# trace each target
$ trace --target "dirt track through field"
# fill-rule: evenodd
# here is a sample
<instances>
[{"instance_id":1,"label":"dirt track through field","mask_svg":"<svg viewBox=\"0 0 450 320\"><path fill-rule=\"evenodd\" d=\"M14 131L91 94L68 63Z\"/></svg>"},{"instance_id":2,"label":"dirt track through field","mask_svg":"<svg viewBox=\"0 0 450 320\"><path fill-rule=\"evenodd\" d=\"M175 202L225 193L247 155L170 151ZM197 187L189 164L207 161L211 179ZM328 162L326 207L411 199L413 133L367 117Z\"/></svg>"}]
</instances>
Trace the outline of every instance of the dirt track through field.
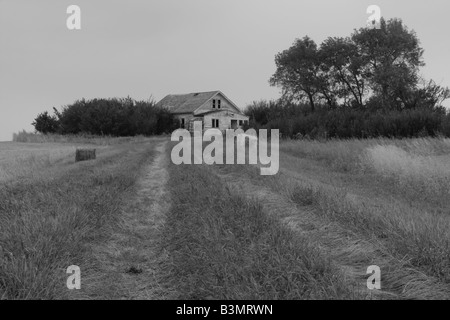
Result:
<instances>
[{"instance_id":1,"label":"dirt track through field","mask_svg":"<svg viewBox=\"0 0 450 320\"><path fill-rule=\"evenodd\" d=\"M314 206L299 206L282 194L263 186L258 183L254 183L246 176L230 173L225 173L218 171L219 175L224 181L229 182L229 186L240 194L254 199L263 205L263 209L267 214L278 217L292 230L312 244L340 270L349 286L351 286L358 297L365 297L371 299L445 299L449 293L446 286L441 286L428 277L415 270L405 267L402 262L385 253L384 249L369 239L366 239L343 227L334 221L330 221L318 215ZM367 268L372 265L379 265L382 270L382 290L368 290L367 285ZM385 270L387 265L390 270ZM430 284L434 290L430 290Z\"/></svg>"},{"instance_id":2,"label":"dirt track through field","mask_svg":"<svg viewBox=\"0 0 450 320\"><path fill-rule=\"evenodd\" d=\"M82 282L81 299L144 299L148 300L159 299L170 299L174 293L164 282L165 265L167 264L167 254L159 249L160 234L166 215L170 208L169 194L166 186L168 179L167 167L168 163L166 152L167 140L156 146L154 160L142 170L142 177L138 180L134 198L130 199L124 209L118 226L111 230L111 236L108 242L93 248L96 261L95 266L101 269L89 272L84 278L82 270Z\"/></svg>"}]
</instances>

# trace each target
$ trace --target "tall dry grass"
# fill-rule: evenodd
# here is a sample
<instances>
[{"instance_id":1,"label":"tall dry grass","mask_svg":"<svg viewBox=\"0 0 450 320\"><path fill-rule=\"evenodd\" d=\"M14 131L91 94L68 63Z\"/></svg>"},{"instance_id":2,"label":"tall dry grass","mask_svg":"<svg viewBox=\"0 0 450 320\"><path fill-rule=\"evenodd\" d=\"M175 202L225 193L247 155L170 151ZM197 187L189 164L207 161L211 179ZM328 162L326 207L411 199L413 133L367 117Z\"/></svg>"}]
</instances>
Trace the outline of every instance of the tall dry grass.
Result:
<instances>
[{"instance_id":1,"label":"tall dry grass","mask_svg":"<svg viewBox=\"0 0 450 320\"><path fill-rule=\"evenodd\" d=\"M24 130L13 134L13 142L32 143L78 143L85 144L106 145L119 144L129 142L144 142L147 138L143 136L127 137L122 137L102 136L85 134L69 135L50 134L30 133Z\"/></svg>"},{"instance_id":2,"label":"tall dry grass","mask_svg":"<svg viewBox=\"0 0 450 320\"><path fill-rule=\"evenodd\" d=\"M28 155L24 163L18 163L17 168L24 164L32 164L31 169L41 172L28 175L23 179L0 181L0 299L63 299L68 297L66 268L71 265L77 265L83 268L92 267L90 244L106 239L112 227L116 222L122 203L126 199L140 173L140 169L153 153L153 143L139 143L116 144L99 152L97 160L75 163L74 158L65 158L70 149L55 151L56 156L48 155L41 149L42 154L33 156ZM50 148L60 148L59 144L51 144ZM13 172L7 172L12 176L18 176ZM60 162L61 158L68 160Z\"/></svg>"},{"instance_id":3,"label":"tall dry grass","mask_svg":"<svg viewBox=\"0 0 450 320\"><path fill-rule=\"evenodd\" d=\"M354 298L353 288L346 287L344 278L337 269L333 268L327 259L320 255L307 238L300 238L284 225L275 217L268 215L257 201L248 198L231 190L212 169L204 165L171 165L169 185L173 199L172 207L165 226L163 243L173 263L170 272L172 279L177 279L177 288L180 299L349 299Z\"/></svg>"},{"instance_id":4,"label":"tall dry grass","mask_svg":"<svg viewBox=\"0 0 450 320\"><path fill-rule=\"evenodd\" d=\"M448 216L420 210L409 205L386 197L383 202L370 200L376 194L368 194L364 196L358 196L344 189L336 188L332 184L327 185L296 177L290 172L282 172L276 176L260 176L258 168L247 166L228 166L226 170L230 170L263 188L269 188L274 192L284 195L288 201L292 201L302 208L307 208L326 221L337 222L341 228L350 234L372 244L376 249L376 255L371 258L381 268L383 277L382 284L384 290L395 292L407 298L440 299L444 297L450 297L450 220ZM339 258L351 264L355 253L347 249L348 259L344 255ZM370 259L372 252L368 251L365 256Z\"/></svg>"},{"instance_id":5,"label":"tall dry grass","mask_svg":"<svg viewBox=\"0 0 450 320\"><path fill-rule=\"evenodd\" d=\"M439 138L397 139L391 139L380 138L376 139L329 140L322 141L314 140L288 140L280 142L280 152L284 152L299 157L307 158L323 162L338 171L344 172L355 171L364 169L364 164L361 158L367 149L378 146L394 146L414 155L427 156L438 156L450 154L450 139Z\"/></svg>"},{"instance_id":6,"label":"tall dry grass","mask_svg":"<svg viewBox=\"0 0 450 320\"><path fill-rule=\"evenodd\" d=\"M44 170L48 170L56 166L70 163L74 158L76 147L73 145L58 144L50 145L42 144L36 145L24 143L19 144L13 143L0 143L0 182L10 181L16 179L27 178L32 179L36 179L41 176Z\"/></svg>"},{"instance_id":7,"label":"tall dry grass","mask_svg":"<svg viewBox=\"0 0 450 320\"><path fill-rule=\"evenodd\" d=\"M361 158L362 165L387 179L395 181L400 187L405 188L412 189L418 192L434 195L450 196L450 154L446 156L432 156L433 149L429 151L421 146L414 145L414 149L409 152L401 148L394 145L376 145L366 149Z\"/></svg>"},{"instance_id":8,"label":"tall dry grass","mask_svg":"<svg viewBox=\"0 0 450 320\"><path fill-rule=\"evenodd\" d=\"M346 172L356 170L359 168L359 156L369 144L376 144L378 140L370 140L366 141L360 140L330 140L326 141L310 140L288 140L280 142L280 151L298 157L308 158L322 162L336 170Z\"/></svg>"},{"instance_id":9,"label":"tall dry grass","mask_svg":"<svg viewBox=\"0 0 450 320\"><path fill-rule=\"evenodd\" d=\"M284 176L266 179L264 183L272 186L273 190L286 193L292 200L304 205L313 205L321 209L318 212L357 233L381 243L385 250L427 275L439 279L440 283L450 284L450 218L448 214L448 200L450 185L450 139L439 139L424 138L399 140L383 139L335 141L318 142L314 141L289 141L281 144L280 149L287 154L316 161L319 165L316 170L325 167L340 173L339 177L345 177L345 189L334 187L334 177L330 174L329 184L319 183L312 183L313 178L302 180L301 166L299 169L299 179L294 179L292 183L286 183L291 178ZM377 188L360 188L359 194L351 191L365 185L371 186L375 179L381 180L381 185L395 185L394 191L389 197L384 194L382 199ZM416 208L413 201L427 202L426 209ZM298 161L291 157L287 161ZM258 178L253 171L253 177Z\"/></svg>"}]
</instances>

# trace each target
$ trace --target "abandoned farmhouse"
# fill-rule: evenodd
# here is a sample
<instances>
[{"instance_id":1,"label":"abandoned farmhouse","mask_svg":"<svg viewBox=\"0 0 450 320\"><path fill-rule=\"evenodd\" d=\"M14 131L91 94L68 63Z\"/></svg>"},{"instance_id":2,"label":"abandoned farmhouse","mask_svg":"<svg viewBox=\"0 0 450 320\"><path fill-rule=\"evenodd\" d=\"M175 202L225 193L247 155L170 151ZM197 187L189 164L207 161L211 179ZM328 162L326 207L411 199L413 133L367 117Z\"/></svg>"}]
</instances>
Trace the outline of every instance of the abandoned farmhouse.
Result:
<instances>
[{"instance_id":1,"label":"abandoned farmhouse","mask_svg":"<svg viewBox=\"0 0 450 320\"><path fill-rule=\"evenodd\" d=\"M184 94L176 94L168 95L156 104L157 106L167 108L179 122L180 128L184 128L192 131L193 127L194 121L201 121L204 130L212 128L217 128L221 130L232 129L238 129L248 123L249 117L243 114L243 112L229 99L220 91L205 92Z\"/></svg>"}]
</instances>

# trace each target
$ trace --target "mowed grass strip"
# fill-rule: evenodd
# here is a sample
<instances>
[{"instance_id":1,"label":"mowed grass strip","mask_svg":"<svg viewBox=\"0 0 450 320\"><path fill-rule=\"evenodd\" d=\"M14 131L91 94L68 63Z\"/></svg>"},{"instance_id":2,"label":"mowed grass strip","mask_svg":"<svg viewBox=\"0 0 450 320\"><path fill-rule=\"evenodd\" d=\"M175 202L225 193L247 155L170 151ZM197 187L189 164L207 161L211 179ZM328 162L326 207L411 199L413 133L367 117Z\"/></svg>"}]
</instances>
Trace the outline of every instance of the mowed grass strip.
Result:
<instances>
[{"instance_id":1,"label":"mowed grass strip","mask_svg":"<svg viewBox=\"0 0 450 320\"><path fill-rule=\"evenodd\" d=\"M72 265L77 265L81 267L89 262L89 246L94 242L104 240L108 233L108 226L115 223L122 201L132 189L142 166L152 156L154 141L145 143L132 143L117 145L101 152L97 160L64 165L61 169L55 168L54 173L45 178L20 180L16 182L0 183L0 299L65 299L68 293L66 268Z\"/></svg>"},{"instance_id":2,"label":"mowed grass strip","mask_svg":"<svg viewBox=\"0 0 450 320\"><path fill-rule=\"evenodd\" d=\"M340 157L335 156L335 162L350 163L353 169L347 172L347 180L357 186L359 182L352 171L367 170L367 178L364 182L369 185L376 179L385 184L386 188L395 187L391 197L384 197L384 201L374 204L370 199L372 195L368 193L362 197L355 197L344 190L316 187L300 181L289 183L289 176L272 178L273 190L280 190L280 185L289 186L291 198L299 204L313 202L320 208L318 212L361 234L381 240L389 250L408 262L428 275L436 277L448 285L450 281L450 222L448 202L450 171L448 163L450 139L417 139L393 140L388 139L366 140L331 141L324 143L303 141L286 143L290 154L294 154L296 149L298 158L306 157L317 159L313 153L303 154L302 148L311 149L318 154L323 154L328 161L332 161L332 151L340 149ZM428 209L416 208L414 204L418 200ZM252 174L256 179L261 179L255 169ZM281 158L284 163L295 160Z\"/></svg>"},{"instance_id":3,"label":"mowed grass strip","mask_svg":"<svg viewBox=\"0 0 450 320\"><path fill-rule=\"evenodd\" d=\"M354 292L344 284L342 275L311 247L306 239L297 237L278 220L265 214L263 209L257 202L232 192L209 167L202 165L170 165L169 185L173 199L172 208L167 218L163 235L164 248L168 253L172 262L170 277L177 280L176 284L180 299L354 299Z\"/></svg>"},{"instance_id":4,"label":"mowed grass strip","mask_svg":"<svg viewBox=\"0 0 450 320\"><path fill-rule=\"evenodd\" d=\"M416 295L430 299L439 299L445 296L450 297L449 277L450 255L449 221L447 216L429 214L397 202L392 203L387 198L385 203L374 205L361 198L353 197L342 190L311 184L307 181L292 178L289 172L282 172L276 176L260 176L258 168L249 166L225 166L227 170L233 171L241 177L248 179L261 186L265 186L285 196L301 207L307 206L315 208L315 214L339 223L343 228L353 232L381 247L383 252L393 256L402 266L403 270L395 270L399 274L405 274L384 283L384 288L396 291L409 291L408 295ZM412 281L407 283L401 281L408 279L408 274L421 284L415 289ZM394 264L378 265L384 270L394 267ZM421 272L420 277L416 275Z\"/></svg>"}]
</instances>

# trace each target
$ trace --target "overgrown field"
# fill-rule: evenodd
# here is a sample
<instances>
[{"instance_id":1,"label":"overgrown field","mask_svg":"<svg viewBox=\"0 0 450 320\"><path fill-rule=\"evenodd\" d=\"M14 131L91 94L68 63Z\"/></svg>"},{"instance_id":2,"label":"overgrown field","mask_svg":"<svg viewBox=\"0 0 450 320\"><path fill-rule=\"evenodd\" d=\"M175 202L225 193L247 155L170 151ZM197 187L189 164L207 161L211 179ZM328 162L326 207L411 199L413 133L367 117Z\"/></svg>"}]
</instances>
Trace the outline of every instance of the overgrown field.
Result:
<instances>
[{"instance_id":1,"label":"overgrown field","mask_svg":"<svg viewBox=\"0 0 450 320\"><path fill-rule=\"evenodd\" d=\"M171 271L172 277L177 279L179 296L183 299L326 299L351 298L355 296L352 288L347 286L339 271L331 265L326 257L322 256L306 238L299 238L275 217L268 215L261 204L236 192L211 169L203 165L172 165L170 183L173 199L173 206L164 231L165 249L170 253L173 264Z\"/></svg>"},{"instance_id":2,"label":"overgrown field","mask_svg":"<svg viewBox=\"0 0 450 320\"><path fill-rule=\"evenodd\" d=\"M127 283L157 290L156 298L201 299L450 299L450 140L429 138L397 140L386 139L313 141L309 140L282 141L280 145L280 172L274 176L261 176L257 165L175 165L170 160L171 144L164 138L106 138L74 137L64 143L61 137L32 137L41 143L0 143L0 299L127 298L143 297L141 293L126 295L127 290L106 282L127 277ZM66 287L66 268L71 265L81 265L97 278L81 280L87 290L79 297L70 294ZM96 146L98 160L74 163L74 153L76 146ZM160 197L142 170L156 158L166 159L146 168L164 178L160 185L166 192ZM381 268L381 290L368 290L367 285L367 268L374 265ZM108 259L96 256L100 244L108 244ZM128 253L133 272L116 267L127 265ZM140 279L153 279L150 287L140 283ZM137 206L139 215L133 215L134 210L122 211ZM111 266L97 266L98 260ZM163 207L160 213L154 211Z\"/></svg>"},{"instance_id":3,"label":"overgrown field","mask_svg":"<svg viewBox=\"0 0 450 320\"><path fill-rule=\"evenodd\" d=\"M66 268L72 265L84 266L89 263L91 252L89 248L94 243L108 238L108 229L116 223L120 207L130 193L138 176L140 167L152 158L155 141L148 139L141 141L130 140L126 143L100 143L104 146L90 145L97 148L97 160L75 163L75 148L87 144L71 143L0 143L0 299L62 299L68 296Z\"/></svg>"},{"instance_id":4,"label":"overgrown field","mask_svg":"<svg viewBox=\"0 0 450 320\"><path fill-rule=\"evenodd\" d=\"M180 289L183 298L310 299L443 299L450 298L450 204L449 199L450 139L413 139L405 140L373 139L375 140L297 141L283 141L280 146L281 171L275 176L261 176L257 167L248 165L184 165L171 167L171 186L174 196L174 207L167 226L168 249L175 259L173 275L183 280ZM367 268L374 265L381 267L382 291L367 290Z\"/></svg>"},{"instance_id":5,"label":"overgrown field","mask_svg":"<svg viewBox=\"0 0 450 320\"><path fill-rule=\"evenodd\" d=\"M390 273L403 272L418 275L402 280L396 276L385 278L385 286L402 297L429 298L450 298L450 139L415 139L394 140L386 139L335 141L320 142L316 141L291 141L281 144L281 161L282 173L268 184L275 190L280 191L280 182L291 199L297 204L314 206L316 214L334 222L356 234L358 238L366 239L374 243L383 255L389 255L389 259L380 259L381 269ZM396 265L401 270L394 270Z\"/></svg>"},{"instance_id":6,"label":"overgrown field","mask_svg":"<svg viewBox=\"0 0 450 320\"><path fill-rule=\"evenodd\" d=\"M293 140L283 143L280 149L288 157L281 157L285 164L289 164L294 158L314 160L318 165L328 167L334 172L346 174L350 177L366 178L367 182L380 182L381 185L386 184L394 187L393 193L402 196L408 197L413 200L417 198L435 207L440 205L447 214L449 209L450 181L450 139L440 139L423 138L419 139L392 140L388 139L356 140L333 140L325 142L302 140L297 141Z\"/></svg>"}]
</instances>

